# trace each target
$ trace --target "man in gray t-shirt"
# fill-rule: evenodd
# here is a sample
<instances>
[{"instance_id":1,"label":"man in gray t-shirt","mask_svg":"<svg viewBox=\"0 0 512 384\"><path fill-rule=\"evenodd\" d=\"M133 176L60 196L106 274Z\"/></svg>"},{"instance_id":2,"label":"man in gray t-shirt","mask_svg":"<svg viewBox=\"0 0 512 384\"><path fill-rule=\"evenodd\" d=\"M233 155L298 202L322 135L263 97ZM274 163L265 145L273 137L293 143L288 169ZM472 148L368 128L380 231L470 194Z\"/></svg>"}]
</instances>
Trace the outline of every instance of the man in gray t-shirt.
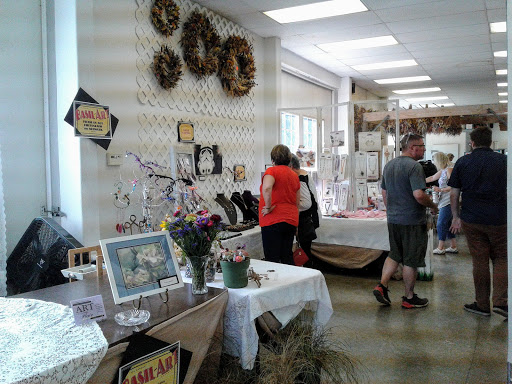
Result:
<instances>
[{"instance_id":1,"label":"man in gray t-shirt","mask_svg":"<svg viewBox=\"0 0 512 384\"><path fill-rule=\"evenodd\" d=\"M422 166L416 161L423 158L425 147L422 136L410 133L401 139L402 155L389 162L383 170L382 183L382 195L387 208L387 215L390 246L390 252L384 264L380 283L375 287L373 292L377 300L386 306L391 304L388 294L388 282L401 262L403 266L403 279L405 287L405 294L402 298L402 307L409 309L427 306L429 301L425 298L419 298L414 292L417 272L417 268L425 266L424 259L427 246L426 206L435 212L437 207L426 193L425 175Z\"/></svg>"}]
</instances>

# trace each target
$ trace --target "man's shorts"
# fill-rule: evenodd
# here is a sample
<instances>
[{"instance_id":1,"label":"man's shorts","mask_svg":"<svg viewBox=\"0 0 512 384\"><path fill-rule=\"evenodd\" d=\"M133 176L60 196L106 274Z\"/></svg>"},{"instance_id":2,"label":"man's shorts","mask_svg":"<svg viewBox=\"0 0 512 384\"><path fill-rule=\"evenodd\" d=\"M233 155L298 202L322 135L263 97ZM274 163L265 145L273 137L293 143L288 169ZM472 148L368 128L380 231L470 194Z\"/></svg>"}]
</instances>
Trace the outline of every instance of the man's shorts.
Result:
<instances>
[{"instance_id":1,"label":"man's shorts","mask_svg":"<svg viewBox=\"0 0 512 384\"><path fill-rule=\"evenodd\" d=\"M428 236L426 224L418 225L405 225L388 223L388 227L390 246L390 252L388 256L393 260L406 266L414 268L423 267L425 266L425 257L427 246Z\"/></svg>"}]
</instances>

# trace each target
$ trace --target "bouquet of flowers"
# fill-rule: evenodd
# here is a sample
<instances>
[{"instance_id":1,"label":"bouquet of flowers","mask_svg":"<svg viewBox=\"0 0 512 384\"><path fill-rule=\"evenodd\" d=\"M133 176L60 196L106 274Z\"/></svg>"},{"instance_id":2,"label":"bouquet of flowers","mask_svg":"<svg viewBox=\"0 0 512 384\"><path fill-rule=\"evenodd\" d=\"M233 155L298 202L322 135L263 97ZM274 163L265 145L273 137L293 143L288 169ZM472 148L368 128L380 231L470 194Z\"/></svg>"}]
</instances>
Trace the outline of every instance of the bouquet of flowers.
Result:
<instances>
[{"instance_id":1,"label":"bouquet of flowers","mask_svg":"<svg viewBox=\"0 0 512 384\"><path fill-rule=\"evenodd\" d=\"M196 214L188 214L186 215L182 213L181 207L179 207L173 216L167 215L165 219L160 226L163 230L168 230L170 236L173 240L183 251L188 256L200 256L209 255L213 243L216 239L219 233L224 230L225 225L219 215L212 215L206 210L197 212Z\"/></svg>"},{"instance_id":2,"label":"bouquet of flowers","mask_svg":"<svg viewBox=\"0 0 512 384\"><path fill-rule=\"evenodd\" d=\"M184 214L179 206L173 216L167 215L165 219L160 226L163 230L168 230L170 236L173 240L182 250L189 262L192 279L192 292L195 294L205 294L208 290L206 283L205 270L209 260L210 250L219 233L224 230L225 225L222 221L220 215L212 215L206 210L198 212L194 214Z\"/></svg>"}]
</instances>

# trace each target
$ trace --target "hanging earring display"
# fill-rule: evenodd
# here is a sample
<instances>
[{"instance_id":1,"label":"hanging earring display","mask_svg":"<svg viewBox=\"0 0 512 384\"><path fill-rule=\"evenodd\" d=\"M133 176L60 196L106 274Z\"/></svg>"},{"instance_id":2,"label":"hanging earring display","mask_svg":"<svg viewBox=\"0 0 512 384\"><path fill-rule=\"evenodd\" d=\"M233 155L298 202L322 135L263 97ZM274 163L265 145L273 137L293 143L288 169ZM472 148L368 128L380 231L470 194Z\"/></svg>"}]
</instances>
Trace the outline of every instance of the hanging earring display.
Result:
<instances>
[{"instance_id":1,"label":"hanging earring display","mask_svg":"<svg viewBox=\"0 0 512 384\"><path fill-rule=\"evenodd\" d=\"M378 156L378 152L368 152L367 155L367 178L370 179L378 179L379 177L379 167Z\"/></svg>"},{"instance_id":2,"label":"hanging earring display","mask_svg":"<svg viewBox=\"0 0 512 384\"><path fill-rule=\"evenodd\" d=\"M379 196L379 192L378 183L376 182L368 182L367 185L368 197L371 199L375 199Z\"/></svg>"},{"instance_id":3,"label":"hanging earring display","mask_svg":"<svg viewBox=\"0 0 512 384\"><path fill-rule=\"evenodd\" d=\"M349 185L348 183L346 184L342 184L340 185L339 194L339 202L338 209L341 210L345 210L347 209L349 190Z\"/></svg>"},{"instance_id":4,"label":"hanging earring display","mask_svg":"<svg viewBox=\"0 0 512 384\"><path fill-rule=\"evenodd\" d=\"M348 156L349 155L343 154L341 156L340 154L340 159L338 172L339 178L340 180L344 180L347 178L346 175L346 168Z\"/></svg>"},{"instance_id":5,"label":"hanging earring display","mask_svg":"<svg viewBox=\"0 0 512 384\"><path fill-rule=\"evenodd\" d=\"M129 196L132 191L124 193L123 190L126 183L120 181L115 184L116 190L113 194L114 196L114 205L116 209L116 221L115 228L118 233L125 233L124 221L125 223L125 210L130 204L130 200Z\"/></svg>"},{"instance_id":6,"label":"hanging earring display","mask_svg":"<svg viewBox=\"0 0 512 384\"><path fill-rule=\"evenodd\" d=\"M354 159L355 157L355 175L356 179L366 179L367 177L367 153L365 152L355 152Z\"/></svg>"},{"instance_id":7,"label":"hanging earring display","mask_svg":"<svg viewBox=\"0 0 512 384\"><path fill-rule=\"evenodd\" d=\"M356 202L357 208L364 208L368 207L368 200L367 185L366 180L356 180Z\"/></svg>"},{"instance_id":8,"label":"hanging earring display","mask_svg":"<svg viewBox=\"0 0 512 384\"><path fill-rule=\"evenodd\" d=\"M394 158L394 146L390 145L386 145L382 147L382 165L381 169L384 170L385 165Z\"/></svg>"},{"instance_id":9,"label":"hanging earring display","mask_svg":"<svg viewBox=\"0 0 512 384\"><path fill-rule=\"evenodd\" d=\"M317 175L318 173L318 178L323 179L332 179L333 171L333 155L330 153L323 153L319 155L318 164L318 168Z\"/></svg>"}]
</instances>

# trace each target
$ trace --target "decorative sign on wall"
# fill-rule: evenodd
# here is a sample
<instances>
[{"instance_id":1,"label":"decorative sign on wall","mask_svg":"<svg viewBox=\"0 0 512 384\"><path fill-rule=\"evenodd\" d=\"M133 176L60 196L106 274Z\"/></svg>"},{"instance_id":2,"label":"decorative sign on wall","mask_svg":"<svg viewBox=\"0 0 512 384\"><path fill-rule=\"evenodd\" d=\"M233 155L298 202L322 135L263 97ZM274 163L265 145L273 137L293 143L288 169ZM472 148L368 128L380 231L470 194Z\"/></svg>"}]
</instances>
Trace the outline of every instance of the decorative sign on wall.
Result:
<instances>
[{"instance_id":1,"label":"decorative sign on wall","mask_svg":"<svg viewBox=\"0 0 512 384\"><path fill-rule=\"evenodd\" d=\"M179 142L192 143L195 141L194 131L194 127L192 123L188 122L181 122L181 120L178 124L178 140Z\"/></svg>"},{"instance_id":2,"label":"decorative sign on wall","mask_svg":"<svg viewBox=\"0 0 512 384\"><path fill-rule=\"evenodd\" d=\"M111 139L112 135L111 128L109 107L102 105L89 103L75 100L73 103L73 114L74 118L73 123L75 130L75 136L80 137L103 139Z\"/></svg>"},{"instance_id":3,"label":"decorative sign on wall","mask_svg":"<svg viewBox=\"0 0 512 384\"><path fill-rule=\"evenodd\" d=\"M197 175L222 174L222 154L218 145L207 146L203 147L200 145L195 145L194 154L196 176Z\"/></svg>"}]
</instances>

